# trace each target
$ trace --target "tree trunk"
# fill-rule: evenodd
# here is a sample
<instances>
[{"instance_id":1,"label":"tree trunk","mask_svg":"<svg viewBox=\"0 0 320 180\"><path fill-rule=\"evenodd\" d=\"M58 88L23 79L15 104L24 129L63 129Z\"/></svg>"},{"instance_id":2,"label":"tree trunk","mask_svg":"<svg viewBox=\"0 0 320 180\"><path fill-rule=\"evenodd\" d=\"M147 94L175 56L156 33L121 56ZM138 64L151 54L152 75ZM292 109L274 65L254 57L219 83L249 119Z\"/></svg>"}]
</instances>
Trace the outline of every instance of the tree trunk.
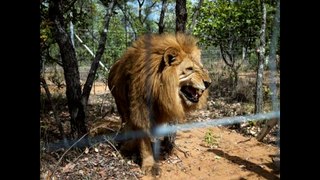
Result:
<instances>
[{"instance_id":1,"label":"tree trunk","mask_svg":"<svg viewBox=\"0 0 320 180\"><path fill-rule=\"evenodd\" d=\"M84 109L80 101L81 95L81 89L79 72L78 67L78 63L75 52L70 37L67 32L65 27L61 1L50 1L49 10L49 18L53 23L54 27L52 28L55 39L58 44L60 50L64 72L64 75L66 83L66 94L68 101L68 107L71 118L70 120L71 124L72 134L76 132L78 133L78 136L82 136L83 134L87 133L87 129L85 123L85 114Z\"/></svg>"},{"instance_id":2,"label":"tree trunk","mask_svg":"<svg viewBox=\"0 0 320 180\"><path fill-rule=\"evenodd\" d=\"M184 32L186 31L187 15L186 0L176 0L176 5L175 9L176 13L176 32Z\"/></svg>"},{"instance_id":3,"label":"tree trunk","mask_svg":"<svg viewBox=\"0 0 320 180\"><path fill-rule=\"evenodd\" d=\"M198 15L200 9L203 3L203 0L199 0L197 7L197 8L194 13L192 17L192 22L189 30L192 34L195 25L196 23L196 19Z\"/></svg>"},{"instance_id":4,"label":"tree trunk","mask_svg":"<svg viewBox=\"0 0 320 180\"><path fill-rule=\"evenodd\" d=\"M141 26L144 26L146 24L147 31L150 32L151 32L151 31L150 27L151 29L150 21L145 21L149 18L148 17L151 13L151 11L152 7L156 5L156 1L152 1L138 0L138 6L139 4L138 11L138 19L140 23ZM145 2L146 2L146 6L144 7L143 7ZM144 17L142 11L142 10L144 10Z\"/></svg>"},{"instance_id":5,"label":"tree trunk","mask_svg":"<svg viewBox=\"0 0 320 180\"><path fill-rule=\"evenodd\" d=\"M162 7L161 11L158 25L159 27L159 34L162 34L164 31L165 26L164 22L164 18L167 7L167 0L162 0Z\"/></svg>"},{"instance_id":6,"label":"tree trunk","mask_svg":"<svg viewBox=\"0 0 320 180\"><path fill-rule=\"evenodd\" d=\"M139 7L138 8L138 18L141 25L143 25L144 22L143 19L142 15L143 5L145 1L146 0L142 0L142 2L139 1L141 0L137 0L138 2Z\"/></svg>"},{"instance_id":7,"label":"tree trunk","mask_svg":"<svg viewBox=\"0 0 320 180\"><path fill-rule=\"evenodd\" d=\"M222 44L219 45L220 49L220 54L221 52L222 59L227 66L231 69L230 78L231 76L230 82L233 90L232 95L235 91L235 89L238 83L238 71L240 67L241 64L238 66L235 65L235 59L234 54L230 53L230 51L226 50L223 46Z\"/></svg>"},{"instance_id":8,"label":"tree trunk","mask_svg":"<svg viewBox=\"0 0 320 180\"><path fill-rule=\"evenodd\" d=\"M91 67L86 81L84 85L82 96L81 98L82 106L86 108L87 104L89 98L90 92L92 88L92 85L94 81L97 69L99 65L100 60L105 50L106 43L107 37L107 33L109 26L110 18L111 20L113 10L115 6L115 2L117 2L115 0L110 2L107 4L103 4L108 8L104 20L105 18L105 25L100 34L100 39L98 49L96 53L95 57L91 65Z\"/></svg>"},{"instance_id":9,"label":"tree trunk","mask_svg":"<svg viewBox=\"0 0 320 180\"><path fill-rule=\"evenodd\" d=\"M138 38L137 37L137 29L134 24L133 22L133 18L134 19L132 14L131 13L127 11L127 6L124 2L124 8L121 3L119 3L121 4L117 3L117 7L121 10L125 17L125 20L128 21L131 27L134 34L134 39ZM126 48L127 46L128 44L126 44ZM127 26L127 24L124 25ZM127 43L127 41L125 42Z\"/></svg>"},{"instance_id":10,"label":"tree trunk","mask_svg":"<svg viewBox=\"0 0 320 180\"><path fill-rule=\"evenodd\" d=\"M264 0L261 0L261 6L263 15L262 20L261 28L260 33L260 45L258 49L258 64L256 82L256 90L255 109L255 113L261 113L263 109L263 73L264 69L265 53L265 46L266 42L265 38L266 22L266 6Z\"/></svg>"},{"instance_id":11,"label":"tree trunk","mask_svg":"<svg viewBox=\"0 0 320 180\"><path fill-rule=\"evenodd\" d=\"M276 67L276 52L279 35L280 23L280 1L278 0L277 3L277 7L274 22L270 46L270 52L269 57L270 55L270 61L269 66L271 71L270 76L271 91L272 93L271 97L272 101L272 107L273 111L279 111L279 102L277 98L277 94L276 90L277 90L275 79ZM257 136L257 141L262 141L264 137L268 134L273 127L279 122L278 119L274 119L267 121L266 126L264 126Z\"/></svg>"},{"instance_id":12,"label":"tree trunk","mask_svg":"<svg viewBox=\"0 0 320 180\"><path fill-rule=\"evenodd\" d=\"M233 74L233 83L232 84L233 90L234 92L236 88L238 83L238 70L236 68L232 67L231 67Z\"/></svg>"}]
</instances>

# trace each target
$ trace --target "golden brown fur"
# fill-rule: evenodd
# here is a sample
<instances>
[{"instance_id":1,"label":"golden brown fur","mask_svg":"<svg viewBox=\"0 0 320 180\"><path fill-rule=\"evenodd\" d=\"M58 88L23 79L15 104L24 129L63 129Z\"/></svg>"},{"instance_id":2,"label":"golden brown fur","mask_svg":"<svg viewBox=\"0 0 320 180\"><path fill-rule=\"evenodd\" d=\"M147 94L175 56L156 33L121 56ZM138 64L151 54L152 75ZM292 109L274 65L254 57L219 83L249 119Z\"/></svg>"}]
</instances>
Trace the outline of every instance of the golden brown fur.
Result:
<instances>
[{"instance_id":1,"label":"golden brown fur","mask_svg":"<svg viewBox=\"0 0 320 180\"><path fill-rule=\"evenodd\" d=\"M140 37L112 67L109 74L108 85L115 99L119 113L125 125L125 131L132 130L142 130L151 137L151 128L163 123L174 122L182 122L185 118L186 112L205 106L208 93L206 89L211 82L207 70L203 68L200 59L200 49L196 46L197 41L194 37L179 33L177 34L147 35ZM142 162L142 170L147 173L156 169L156 164L153 157L150 137L146 137L135 141L139 145Z\"/></svg>"}]
</instances>

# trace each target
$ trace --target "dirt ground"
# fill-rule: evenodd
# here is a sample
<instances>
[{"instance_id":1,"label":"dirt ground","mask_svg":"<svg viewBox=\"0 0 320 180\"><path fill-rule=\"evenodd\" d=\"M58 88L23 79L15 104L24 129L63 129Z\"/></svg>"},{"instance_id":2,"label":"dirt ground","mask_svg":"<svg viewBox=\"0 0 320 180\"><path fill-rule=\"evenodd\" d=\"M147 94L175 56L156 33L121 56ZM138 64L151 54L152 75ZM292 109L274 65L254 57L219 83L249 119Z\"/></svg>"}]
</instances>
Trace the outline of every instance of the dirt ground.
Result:
<instances>
[{"instance_id":1,"label":"dirt ground","mask_svg":"<svg viewBox=\"0 0 320 180\"><path fill-rule=\"evenodd\" d=\"M233 180L280 179L280 173L277 169L272 159L280 152L274 141L271 141L272 137L272 133L266 137L267 142L259 142L251 135L246 135L235 130L225 127L209 127L205 128L196 128L191 130L178 132L175 143L180 150L174 148L173 153L164 159L160 159L161 176L155 179L185 179L196 180L219 179ZM144 180L153 179L155 177L145 176L142 175L138 165L131 159L124 158L113 146L112 144L107 142L96 145L79 152L72 151L65 153L67 151L57 152L44 152L41 156L41 179L73 179L140 179ZM89 100L89 104L100 103L105 105L105 111L109 111L111 102L99 99L99 97L108 93L103 83L95 85ZM210 108L189 115L189 120L193 121L224 117L223 111L214 110ZM106 121L119 122L120 118L115 112L107 116L101 116L100 120ZM41 119L41 122L48 121L54 121L52 117ZM236 110L232 115L237 115ZM90 124L92 129L94 123ZM238 104L234 109L241 105ZM217 104L218 100L213 103ZM61 116L63 122L63 115Z\"/></svg>"},{"instance_id":2,"label":"dirt ground","mask_svg":"<svg viewBox=\"0 0 320 180\"><path fill-rule=\"evenodd\" d=\"M229 129L216 127L195 129L186 132L179 132L177 135L176 143L178 147L187 152L188 156L187 157L181 152L177 150L166 160L161 162L162 174L160 179L198 179L231 179L235 180L246 179L280 179L280 175L275 172L275 167L271 158L277 154L277 148L273 146L258 142L255 138L251 138L245 137ZM217 138L217 142L215 146L211 147L206 144L204 140L205 135L210 129L213 135ZM152 179L152 177L144 177L141 179Z\"/></svg>"}]
</instances>

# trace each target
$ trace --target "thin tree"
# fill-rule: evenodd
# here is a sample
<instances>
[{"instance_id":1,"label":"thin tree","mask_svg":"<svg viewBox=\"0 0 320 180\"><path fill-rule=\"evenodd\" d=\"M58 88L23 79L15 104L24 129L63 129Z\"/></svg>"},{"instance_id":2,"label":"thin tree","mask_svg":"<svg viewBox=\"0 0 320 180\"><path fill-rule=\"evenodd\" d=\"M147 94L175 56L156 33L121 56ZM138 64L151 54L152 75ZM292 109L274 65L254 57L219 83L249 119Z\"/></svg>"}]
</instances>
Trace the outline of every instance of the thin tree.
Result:
<instances>
[{"instance_id":1,"label":"thin tree","mask_svg":"<svg viewBox=\"0 0 320 180\"><path fill-rule=\"evenodd\" d=\"M176 32L186 32L187 15L186 0L176 0L176 5L175 9L176 13Z\"/></svg>"},{"instance_id":2,"label":"thin tree","mask_svg":"<svg viewBox=\"0 0 320 180\"><path fill-rule=\"evenodd\" d=\"M158 34L162 34L164 32L165 26L164 21L165 13L167 9L167 0L162 0L162 5L160 15L158 24L159 30L158 32L160 33Z\"/></svg>"},{"instance_id":3,"label":"thin tree","mask_svg":"<svg viewBox=\"0 0 320 180\"><path fill-rule=\"evenodd\" d=\"M131 27L131 30L134 34L135 39L137 36L137 29L135 25L134 20L135 19L133 14L129 11L128 10L127 4L125 3L117 3L117 7L121 10L124 16L126 22L128 22ZM127 28L127 23L125 24L126 28L126 31L129 31L127 30L128 26ZM126 45L127 47L127 44Z\"/></svg>"},{"instance_id":4,"label":"thin tree","mask_svg":"<svg viewBox=\"0 0 320 180\"><path fill-rule=\"evenodd\" d=\"M86 115L86 111L85 111L92 86L97 69L101 58L104 52L106 43L107 35L110 19L112 17L112 13L116 3L116 0L110 1L101 1L107 8L107 13L105 17L105 23L104 27L101 31L100 36L99 46L94 59L91 66L90 71L84 86L83 92L82 94L81 89L78 63L74 47L72 44L71 38L66 30L66 25L65 20L63 15L68 12L67 11L69 8L62 9L65 5L66 1L58 0L50 1L49 8L49 17L53 25L52 32L53 30L54 37L59 46L62 62L62 66L64 70L64 75L66 83L66 94L68 101L68 107L71 118L70 118L72 134L76 132L79 137L87 133L87 128L85 123Z\"/></svg>"},{"instance_id":5,"label":"thin tree","mask_svg":"<svg viewBox=\"0 0 320 180\"><path fill-rule=\"evenodd\" d=\"M104 27L101 31L100 34L100 39L97 52L96 53L94 60L92 62L90 70L86 81L84 85L83 92L81 98L81 102L84 107L88 106L87 105L88 100L92 87L99 63L103 54L105 50L106 43L107 37L107 32L109 28L109 23L112 16L113 10L116 4L116 0L111 1L109 2L105 0L101 0L101 1L107 9L107 12L104 18L105 22Z\"/></svg>"},{"instance_id":6,"label":"thin tree","mask_svg":"<svg viewBox=\"0 0 320 180\"><path fill-rule=\"evenodd\" d=\"M196 23L196 20L198 16L198 14L203 3L203 0L199 0L198 4L192 16L192 20L189 31L192 33Z\"/></svg>"},{"instance_id":7,"label":"thin tree","mask_svg":"<svg viewBox=\"0 0 320 180\"><path fill-rule=\"evenodd\" d=\"M276 94L276 85L275 81L276 65L276 52L279 35L280 23L280 1L278 0L277 3L276 13L275 15L273 28L272 30L272 34L270 46L269 58L270 56L269 65L271 71L270 76L270 81L272 94L271 95L272 103L272 107L273 111L279 111L279 103ZM262 129L257 136L257 141L262 141L263 139L278 122L279 122L278 119L273 119L268 121L267 121L265 126Z\"/></svg>"},{"instance_id":8,"label":"thin tree","mask_svg":"<svg viewBox=\"0 0 320 180\"><path fill-rule=\"evenodd\" d=\"M156 1L152 2L153 1L137 0L139 6L138 9L138 19L140 23L141 26L143 27L145 24L147 32L150 32L151 29L147 29L151 27L149 23L148 18L151 13L151 9L156 5ZM142 11L144 9L144 14L145 14L143 17ZM143 9L144 3L146 7L145 8L144 7ZM146 5L145 3L146 1Z\"/></svg>"},{"instance_id":9,"label":"thin tree","mask_svg":"<svg viewBox=\"0 0 320 180\"><path fill-rule=\"evenodd\" d=\"M258 63L256 81L256 89L255 108L255 113L261 113L263 109L263 74L264 70L265 54L266 36L265 37L266 31L266 16L267 12L266 11L266 7L265 0L261 0L260 3L261 1L262 19L260 33L260 44L257 51L258 55Z\"/></svg>"},{"instance_id":10,"label":"thin tree","mask_svg":"<svg viewBox=\"0 0 320 180\"><path fill-rule=\"evenodd\" d=\"M45 78L44 78L41 74L40 79L41 84L45 91L47 96L48 101L52 109L53 113L55 119L60 133L65 144L66 142L67 144L67 141L63 128L60 118L58 116L55 104L52 101L52 97L50 91L46 82Z\"/></svg>"},{"instance_id":11,"label":"thin tree","mask_svg":"<svg viewBox=\"0 0 320 180\"><path fill-rule=\"evenodd\" d=\"M62 65L64 72L64 76L66 83L66 94L68 101L68 107L71 118L70 120L71 124L71 130L73 135L76 131L78 134L78 136L82 136L83 134L87 133L87 129L85 123L85 115L84 108L80 100L81 96L81 89L79 72L78 67L78 62L76 56L75 50L72 44L71 39L69 35L66 30L66 25L65 23L63 6L66 1L58 0L51 0L49 6L49 18L53 24L53 28L52 29L55 39L58 44L60 51L62 61Z\"/></svg>"}]
</instances>

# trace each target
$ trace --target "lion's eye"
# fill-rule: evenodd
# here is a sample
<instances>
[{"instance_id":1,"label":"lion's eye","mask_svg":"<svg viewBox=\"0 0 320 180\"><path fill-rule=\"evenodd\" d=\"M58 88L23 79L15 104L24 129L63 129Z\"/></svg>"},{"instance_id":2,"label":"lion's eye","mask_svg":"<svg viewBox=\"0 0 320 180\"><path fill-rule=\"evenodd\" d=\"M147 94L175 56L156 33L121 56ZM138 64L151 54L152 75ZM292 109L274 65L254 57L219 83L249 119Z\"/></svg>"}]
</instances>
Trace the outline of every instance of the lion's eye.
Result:
<instances>
[{"instance_id":1,"label":"lion's eye","mask_svg":"<svg viewBox=\"0 0 320 180\"><path fill-rule=\"evenodd\" d=\"M186 70L193 71L193 67L189 67L185 69L188 69Z\"/></svg>"}]
</instances>

